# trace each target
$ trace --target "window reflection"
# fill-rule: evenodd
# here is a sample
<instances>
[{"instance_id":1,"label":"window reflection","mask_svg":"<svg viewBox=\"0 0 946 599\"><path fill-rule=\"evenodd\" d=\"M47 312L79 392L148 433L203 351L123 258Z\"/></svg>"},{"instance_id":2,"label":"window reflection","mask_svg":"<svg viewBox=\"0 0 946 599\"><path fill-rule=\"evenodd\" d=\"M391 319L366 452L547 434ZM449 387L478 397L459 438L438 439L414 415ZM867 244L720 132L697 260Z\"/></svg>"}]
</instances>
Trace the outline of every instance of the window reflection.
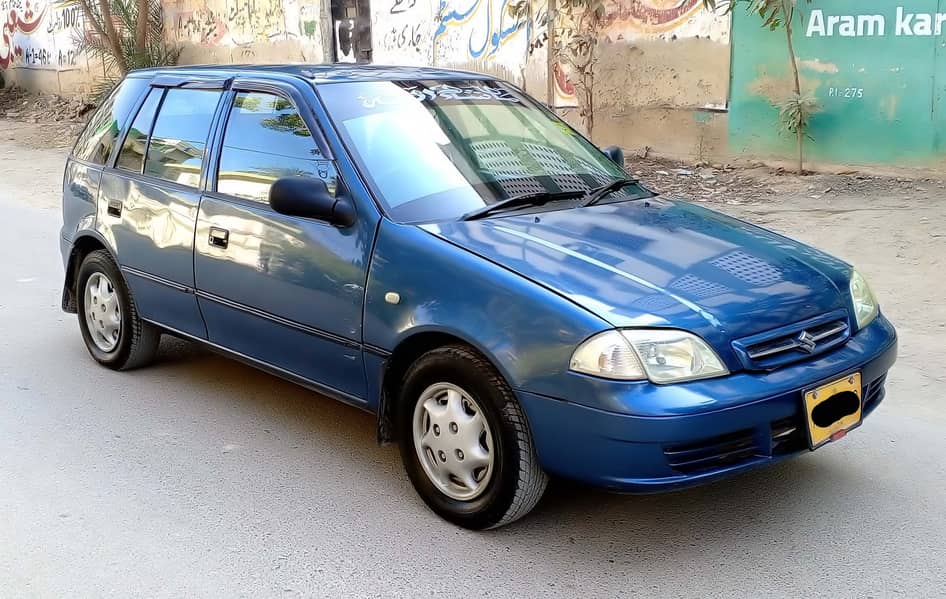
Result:
<instances>
[{"instance_id":1,"label":"window reflection","mask_svg":"<svg viewBox=\"0 0 946 599\"><path fill-rule=\"evenodd\" d=\"M329 178L330 166L324 161L316 143L297 109L286 99L273 94L257 92L240 92L236 97L228 119L221 154L217 185L217 192L267 203L270 186L276 179L288 176L316 177L325 179L330 191L334 194L335 186L334 176Z\"/></svg>"},{"instance_id":2,"label":"window reflection","mask_svg":"<svg viewBox=\"0 0 946 599\"><path fill-rule=\"evenodd\" d=\"M521 92L505 83L491 80L437 81L382 81L342 83L322 86L319 91L340 128L343 139L358 161L377 195L393 218L406 222L425 222L455 218L469 211L518 195L585 191L627 175L571 128ZM630 187L607 197L607 203L640 196L641 191Z\"/></svg>"},{"instance_id":3,"label":"window reflection","mask_svg":"<svg viewBox=\"0 0 946 599\"><path fill-rule=\"evenodd\" d=\"M145 79L128 78L123 81L115 91L102 105L94 115L76 143L74 154L77 158L97 164L105 164L114 146L120 127L148 83Z\"/></svg>"},{"instance_id":4,"label":"window reflection","mask_svg":"<svg viewBox=\"0 0 946 599\"><path fill-rule=\"evenodd\" d=\"M169 89L166 94L155 124L145 166L145 173L170 181L193 187L199 186L202 160L214 112L221 92L209 90L187 89Z\"/></svg>"},{"instance_id":5,"label":"window reflection","mask_svg":"<svg viewBox=\"0 0 946 599\"><path fill-rule=\"evenodd\" d=\"M147 145L147 141L156 110L164 90L160 88L154 88L150 92L127 134L116 163L117 167L137 173L141 173L144 163L144 156Z\"/></svg>"}]
</instances>

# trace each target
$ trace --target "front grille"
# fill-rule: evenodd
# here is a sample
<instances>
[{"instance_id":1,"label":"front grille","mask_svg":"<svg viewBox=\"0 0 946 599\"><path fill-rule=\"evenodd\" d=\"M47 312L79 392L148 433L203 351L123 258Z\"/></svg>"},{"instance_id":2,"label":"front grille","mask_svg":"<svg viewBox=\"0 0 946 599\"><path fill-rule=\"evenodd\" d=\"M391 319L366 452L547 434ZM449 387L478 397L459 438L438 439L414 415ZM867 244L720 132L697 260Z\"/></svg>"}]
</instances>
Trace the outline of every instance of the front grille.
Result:
<instances>
[{"instance_id":1,"label":"front grille","mask_svg":"<svg viewBox=\"0 0 946 599\"><path fill-rule=\"evenodd\" d=\"M870 410L884 397L885 391L884 387L886 379L886 374L867 384L863 390L862 411L866 412Z\"/></svg>"},{"instance_id":2,"label":"front grille","mask_svg":"<svg viewBox=\"0 0 946 599\"><path fill-rule=\"evenodd\" d=\"M741 464L757 458L781 456L802 450L807 447L807 436L798 414L769 423L770 440L767 444L764 436L756 434L756 429L745 429L687 444L672 445L664 448L664 454L670 467L679 473L690 475Z\"/></svg>"},{"instance_id":3,"label":"front grille","mask_svg":"<svg viewBox=\"0 0 946 599\"><path fill-rule=\"evenodd\" d=\"M670 467L679 473L688 475L720 469L762 457L778 457L808 449L808 437L803 413L796 414L769 423L769 440L767 444L763 433L757 435L756 429L750 428L690 443L666 446L663 451ZM886 374L865 385L862 392L863 400L863 412L869 412L884 397Z\"/></svg>"},{"instance_id":4,"label":"front grille","mask_svg":"<svg viewBox=\"0 0 946 599\"><path fill-rule=\"evenodd\" d=\"M845 311L841 310L812 319L738 340L733 343L733 348L745 367L750 370L772 370L824 352L843 344L850 338L850 329Z\"/></svg>"},{"instance_id":5,"label":"front grille","mask_svg":"<svg viewBox=\"0 0 946 599\"><path fill-rule=\"evenodd\" d=\"M694 443L669 446L665 448L664 453L672 469L685 474L691 474L707 470L715 469L743 462L757 456L757 451L753 428L707 439Z\"/></svg>"},{"instance_id":6,"label":"front grille","mask_svg":"<svg viewBox=\"0 0 946 599\"><path fill-rule=\"evenodd\" d=\"M805 429L803 424L798 416L792 416L771 423L771 454L775 456L789 454L803 449L807 447L807 438Z\"/></svg>"}]
</instances>

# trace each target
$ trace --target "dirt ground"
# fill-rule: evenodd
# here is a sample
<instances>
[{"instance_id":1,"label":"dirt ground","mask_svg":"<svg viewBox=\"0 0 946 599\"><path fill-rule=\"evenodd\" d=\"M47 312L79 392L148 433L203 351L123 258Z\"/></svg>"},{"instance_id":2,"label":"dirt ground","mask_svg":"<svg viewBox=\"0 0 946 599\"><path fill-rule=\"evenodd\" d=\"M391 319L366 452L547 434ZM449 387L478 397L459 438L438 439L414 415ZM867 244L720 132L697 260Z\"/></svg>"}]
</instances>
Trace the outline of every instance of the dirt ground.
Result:
<instances>
[{"instance_id":1,"label":"dirt ground","mask_svg":"<svg viewBox=\"0 0 946 599\"><path fill-rule=\"evenodd\" d=\"M15 141L19 145L35 149L66 147L70 146L84 125L94 105L86 98L67 98L51 95L31 95L17 88L2 88L0 92L0 119L4 119L3 126L0 130L0 140Z\"/></svg>"}]
</instances>

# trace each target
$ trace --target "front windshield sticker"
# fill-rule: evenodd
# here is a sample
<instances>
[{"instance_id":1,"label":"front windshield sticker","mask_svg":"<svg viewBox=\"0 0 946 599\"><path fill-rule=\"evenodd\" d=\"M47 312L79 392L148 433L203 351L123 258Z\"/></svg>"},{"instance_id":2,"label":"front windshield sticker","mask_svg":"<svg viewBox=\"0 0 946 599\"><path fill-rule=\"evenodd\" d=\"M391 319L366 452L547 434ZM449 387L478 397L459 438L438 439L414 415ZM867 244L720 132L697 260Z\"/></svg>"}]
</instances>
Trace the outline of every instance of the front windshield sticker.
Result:
<instances>
[{"instance_id":1,"label":"front windshield sticker","mask_svg":"<svg viewBox=\"0 0 946 599\"><path fill-rule=\"evenodd\" d=\"M498 87L493 87L476 82L466 82L459 85L443 84L437 84L429 86L414 84L404 85L402 89L410 94L413 98L422 102L479 100L480 101L496 101L510 103L521 103L520 99L512 95L508 90ZM406 98L403 94L384 95L361 95L357 97L363 108L372 109L384 106L391 106L403 104Z\"/></svg>"},{"instance_id":2,"label":"front windshield sticker","mask_svg":"<svg viewBox=\"0 0 946 599\"><path fill-rule=\"evenodd\" d=\"M384 96L379 95L369 96L359 95L356 99L360 101L363 108L372 109L379 106L396 105L403 103L403 97L394 95Z\"/></svg>"},{"instance_id":3,"label":"front windshield sticker","mask_svg":"<svg viewBox=\"0 0 946 599\"><path fill-rule=\"evenodd\" d=\"M519 103L519 99L512 95L505 89L498 87L492 87L472 82L457 86L446 84L439 84L424 87L414 86L405 87L416 99L423 101L427 101L439 99L446 100L492 100Z\"/></svg>"}]
</instances>

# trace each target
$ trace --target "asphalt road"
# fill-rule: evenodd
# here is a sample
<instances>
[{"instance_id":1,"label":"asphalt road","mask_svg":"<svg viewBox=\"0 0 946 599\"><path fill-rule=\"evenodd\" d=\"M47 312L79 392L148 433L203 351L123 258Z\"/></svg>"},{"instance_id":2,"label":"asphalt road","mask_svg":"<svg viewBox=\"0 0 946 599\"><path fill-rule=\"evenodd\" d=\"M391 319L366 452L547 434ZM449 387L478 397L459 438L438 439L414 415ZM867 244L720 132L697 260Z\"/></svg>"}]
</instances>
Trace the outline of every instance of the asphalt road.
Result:
<instances>
[{"instance_id":1,"label":"asphalt road","mask_svg":"<svg viewBox=\"0 0 946 599\"><path fill-rule=\"evenodd\" d=\"M660 496L616 496L556 481L531 517L499 531L473 534L444 523L427 510L409 485L394 447L377 447L372 417L182 342L165 340L158 365L130 373L113 373L94 364L81 343L75 318L59 311L61 268L56 244L60 219L57 206L62 151L17 149L0 142L0 209L3 215L5 248L0 274L0 597L200 597L343 596L788 597L946 597L946 440L940 386L914 373L942 367L943 348L934 359L907 351L892 376L887 400L863 427L842 441L796 460L707 487Z\"/></svg>"}]
</instances>

